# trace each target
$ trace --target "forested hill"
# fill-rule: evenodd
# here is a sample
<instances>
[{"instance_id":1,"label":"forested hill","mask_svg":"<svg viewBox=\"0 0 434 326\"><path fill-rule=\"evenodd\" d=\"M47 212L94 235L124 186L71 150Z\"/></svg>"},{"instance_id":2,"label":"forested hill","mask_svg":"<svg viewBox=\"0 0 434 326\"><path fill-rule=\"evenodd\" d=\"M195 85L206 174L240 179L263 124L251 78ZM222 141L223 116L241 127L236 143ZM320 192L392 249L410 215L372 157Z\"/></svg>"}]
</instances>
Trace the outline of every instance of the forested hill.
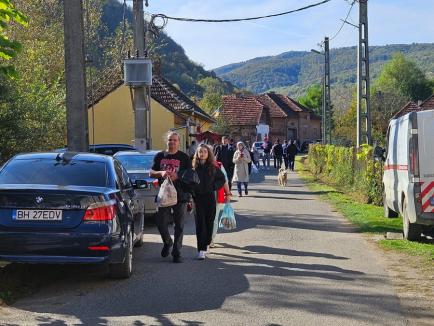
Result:
<instances>
[{"instance_id":1,"label":"forested hill","mask_svg":"<svg viewBox=\"0 0 434 326\"><path fill-rule=\"evenodd\" d=\"M230 82L236 86L257 93L273 90L294 95L300 95L310 84L320 82L323 72L323 56L310 52L290 51L279 55L257 58L244 62L227 65L214 70L219 77ZM434 44L412 44L408 45L398 45L376 46L370 48L371 74L373 80L377 77L383 64L391 58L394 53L401 52L409 59L417 63L430 79L434 77ZM357 51L356 47L345 47L347 48L332 49L330 54L332 83L344 86L356 83L356 67Z\"/></svg>"},{"instance_id":2,"label":"forested hill","mask_svg":"<svg viewBox=\"0 0 434 326\"><path fill-rule=\"evenodd\" d=\"M161 60L162 64L161 69L164 76L173 83L179 86L182 91L191 96L197 96L201 97L202 93L201 87L197 85L198 81L206 77L215 77L214 73L207 71L200 65L190 60L182 47L166 34L163 31L156 40L154 49L155 53ZM118 27L122 26L123 16L123 4L115 0L104 0L102 20L107 29L107 34L113 34ZM125 15L131 26L133 14L132 15L131 7L127 7ZM233 91L233 86L228 82L222 82L222 87L228 92Z\"/></svg>"}]
</instances>

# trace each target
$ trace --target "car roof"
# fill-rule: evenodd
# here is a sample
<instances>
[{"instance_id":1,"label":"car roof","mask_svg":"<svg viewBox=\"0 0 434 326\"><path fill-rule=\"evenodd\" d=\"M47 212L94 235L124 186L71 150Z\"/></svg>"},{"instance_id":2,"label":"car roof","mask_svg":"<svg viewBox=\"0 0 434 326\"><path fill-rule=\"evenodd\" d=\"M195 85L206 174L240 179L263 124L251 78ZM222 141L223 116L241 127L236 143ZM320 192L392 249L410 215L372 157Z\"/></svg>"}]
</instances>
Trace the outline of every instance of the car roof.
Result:
<instances>
[{"instance_id":1,"label":"car roof","mask_svg":"<svg viewBox=\"0 0 434 326\"><path fill-rule=\"evenodd\" d=\"M111 157L106 155L98 154L83 152L60 152L62 153L54 152L39 152L37 153L25 153L16 155L13 159L23 160L34 159L51 159L55 160L58 156L62 157L69 154L73 160L88 161L105 162L109 162L111 159Z\"/></svg>"},{"instance_id":2,"label":"car roof","mask_svg":"<svg viewBox=\"0 0 434 326\"><path fill-rule=\"evenodd\" d=\"M116 152L118 153L114 154L114 157L123 156L128 156L147 155L151 155L155 156L160 151L156 150L148 150L144 152L132 151L126 151Z\"/></svg>"},{"instance_id":3,"label":"car roof","mask_svg":"<svg viewBox=\"0 0 434 326\"><path fill-rule=\"evenodd\" d=\"M122 147L134 149L134 146L127 144L90 144L89 147L96 147L94 148L101 147Z\"/></svg>"}]
</instances>

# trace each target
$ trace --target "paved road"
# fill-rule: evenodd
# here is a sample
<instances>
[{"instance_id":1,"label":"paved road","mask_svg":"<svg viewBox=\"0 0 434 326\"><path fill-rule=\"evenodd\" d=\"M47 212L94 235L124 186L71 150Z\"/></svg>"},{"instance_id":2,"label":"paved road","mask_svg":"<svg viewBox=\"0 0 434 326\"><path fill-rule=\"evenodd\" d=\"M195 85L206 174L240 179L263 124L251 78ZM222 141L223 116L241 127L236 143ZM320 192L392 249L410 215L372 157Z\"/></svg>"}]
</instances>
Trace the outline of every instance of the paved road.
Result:
<instances>
[{"instance_id":1,"label":"paved road","mask_svg":"<svg viewBox=\"0 0 434 326\"><path fill-rule=\"evenodd\" d=\"M31 324L50 325L82 324L89 325L315 325L407 325L406 320L402 317L398 300L382 264L380 254L324 203L305 187L295 174L290 174L288 188L281 188L276 185L276 175L258 175L248 196L234 202L238 217L239 228L232 232L223 232L218 235L219 248L214 249L209 258L203 262L194 260L195 244L193 218L189 219L183 252L185 259L184 264L175 264L159 256L161 245L155 228L150 228L145 247L137 251L135 257L135 274L130 280L118 281L108 280L101 276L101 270L87 267L58 267L61 275L32 295L19 301L11 308L0 308L0 324L21 325ZM45 269L35 269L39 274Z\"/></svg>"}]
</instances>

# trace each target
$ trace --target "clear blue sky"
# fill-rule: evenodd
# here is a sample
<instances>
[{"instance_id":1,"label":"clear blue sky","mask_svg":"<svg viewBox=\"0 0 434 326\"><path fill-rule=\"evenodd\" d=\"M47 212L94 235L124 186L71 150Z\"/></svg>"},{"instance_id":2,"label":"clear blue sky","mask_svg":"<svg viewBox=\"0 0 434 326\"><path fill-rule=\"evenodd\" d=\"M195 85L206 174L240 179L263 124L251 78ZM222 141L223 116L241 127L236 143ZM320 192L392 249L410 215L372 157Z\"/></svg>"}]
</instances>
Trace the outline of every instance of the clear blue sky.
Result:
<instances>
[{"instance_id":1,"label":"clear blue sky","mask_svg":"<svg viewBox=\"0 0 434 326\"><path fill-rule=\"evenodd\" d=\"M341 21L346 15L350 6L346 0L333 0L327 4L302 12L280 17L250 22L230 23L223 24L189 23L170 21L165 30L176 42L182 45L190 59L203 65L208 69L261 56L273 55L292 50L304 50L308 51L312 48L317 48L317 44L327 36L331 37L340 27ZM369 0L370 45L380 45L400 43L421 43L434 42L434 0ZM162 13L171 16L218 19L263 15L286 11L317 2L320 0L149 0L149 7L144 10L151 13ZM353 46L357 44L357 30L347 24L336 39L331 42L331 47ZM350 19L353 23L358 23L358 4L353 9Z\"/></svg>"}]
</instances>

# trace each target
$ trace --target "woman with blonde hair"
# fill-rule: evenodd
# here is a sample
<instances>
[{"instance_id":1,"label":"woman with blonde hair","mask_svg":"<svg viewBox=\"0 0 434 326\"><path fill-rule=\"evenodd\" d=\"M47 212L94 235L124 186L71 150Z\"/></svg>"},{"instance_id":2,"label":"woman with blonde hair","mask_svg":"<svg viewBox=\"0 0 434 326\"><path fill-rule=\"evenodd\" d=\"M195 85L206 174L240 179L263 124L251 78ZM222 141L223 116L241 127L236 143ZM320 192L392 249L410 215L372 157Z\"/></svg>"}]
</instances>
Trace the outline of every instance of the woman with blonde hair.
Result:
<instances>
[{"instance_id":1,"label":"woman with blonde hair","mask_svg":"<svg viewBox=\"0 0 434 326\"><path fill-rule=\"evenodd\" d=\"M211 242L216 211L216 198L215 191L223 187L226 181L224 175L216 164L212 150L207 144L200 144L195 153L192 164L194 169L199 177L200 183L194 186L193 198L195 203L195 217L198 255L197 258L200 260L204 260L206 255L207 249Z\"/></svg>"},{"instance_id":2,"label":"woman with blonde hair","mask_svg":"<svg viewBox=\"0 0 434 326\"><path fill-rule=\"evenodd\" d=\"M239 197L242 197L242 184L244 184L245 195L248 195L249 170L248 165L251 161L251 158L249 152L243 142L237 142L237 149L234 154L233 161L235 165L233 180L233 182L237 182L237 186Z\"/></svg>"}]
</instances>

